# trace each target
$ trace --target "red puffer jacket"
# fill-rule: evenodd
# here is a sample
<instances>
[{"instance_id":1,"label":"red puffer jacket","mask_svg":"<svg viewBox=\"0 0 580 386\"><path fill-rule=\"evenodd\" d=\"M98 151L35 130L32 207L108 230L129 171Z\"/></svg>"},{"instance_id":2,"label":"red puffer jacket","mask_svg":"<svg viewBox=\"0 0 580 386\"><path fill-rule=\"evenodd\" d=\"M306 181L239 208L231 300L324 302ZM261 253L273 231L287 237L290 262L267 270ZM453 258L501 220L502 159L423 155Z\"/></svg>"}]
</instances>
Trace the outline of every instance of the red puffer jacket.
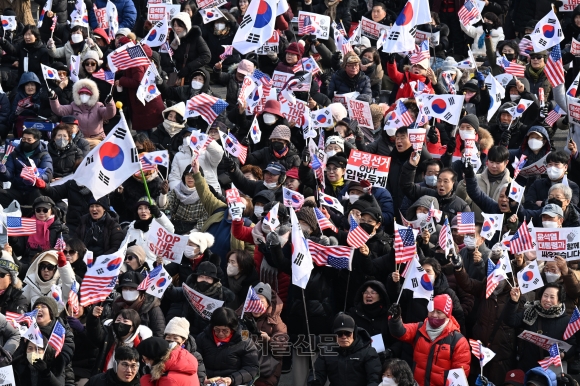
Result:
<instances>
[{"instance_id":1,"label":"red puffer jacket","mask_svg":"<svg viewBox=\"0 0 580 386\"><path fill-rule=\"evenodd\" d=\"M184 348L178 346L171 350L156 364L151 368L151 374L144 375L140 380L140 386L199 386L199 380L197 374L198 363L196 358Z\"/></svg>"},{"instance_id":2,"label":"red puffer jacket","mask_svg":"<svg viewBox=\"0 0 580 386\"><path fill-rule=\"evenodd\" d=\"M469 373L471 356L470 346L467 340L459 331L459 325L452 315L449 322L440 335L432 342L426 330L427 324L427 319L422 323L403 324L401 318L395 319L389 319L389 327L392 335L399 340L413 345L414 379L422 386L445 386L449 370L462 367L467 377Z\"/></svg>"},{"instance_id":3,"label":"red puffer jacket","mask_svg":"<svg viewBox=\"0 0 580 386\"><path fill-rule=\"evenodd\" d=\"M394 83L399 85L399 89L397 91L396 99L405 98L410 98L414 97L414 94L410 84L411 81L415 81L419 80L425 84L425 89L423 93L428 94L435 94L433 86L428 78L424 76L412 74L408 68L402 74L397 68L396 63L387 63L387 73L388 75Z\"/></svg>"}]
</instances>

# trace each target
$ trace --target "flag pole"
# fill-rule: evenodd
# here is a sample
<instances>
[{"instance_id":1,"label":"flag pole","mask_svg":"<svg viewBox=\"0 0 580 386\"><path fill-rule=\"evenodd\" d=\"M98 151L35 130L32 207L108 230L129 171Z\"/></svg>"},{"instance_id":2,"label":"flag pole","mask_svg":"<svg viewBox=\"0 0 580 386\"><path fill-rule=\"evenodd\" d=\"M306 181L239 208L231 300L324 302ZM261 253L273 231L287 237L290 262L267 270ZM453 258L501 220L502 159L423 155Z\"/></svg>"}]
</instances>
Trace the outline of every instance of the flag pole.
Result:
<instances>
[{"instance_id":1,"label":"flag pole","mask_svg":"<svg viewBox=\"0 0 580 386\"><path fill-rule=\"evenodd\" d=\"M307 331L309 342L310 344L310 333L309 322L307 314L306 300L305 299L304 288L301 289L302 294L305 316ZM314 358L312 354L311 357L310 355L313 372L313 378L316 382L316 376L314 364ZM312 353L314 353L314 348L312 348Z\"/></svg>"},{"instance_id":2,"label":"flag pole","mask_svg":"<svg viewBox=\"0 0 580 386\"><path fill-rule=\"evenodd\" d=\"M564 373L562 361L560 356L560 361L561 375L565 374ZM558 355L560 355L558 343L556 343L556 344L558 351Z\"/></svg>"},{"instance_id":3,"label":"flag pole","mask_svg":"<svg viewBox=\"0 0 580 386\"><path fill-rule=\"evenodd\" d=\"M346 287L345 297L344 304L343 312L346 312L347 298L348 294L348 290L349 286L350 278L351 271L349 270L347 278Z\"/></svg>"}]
</instances>

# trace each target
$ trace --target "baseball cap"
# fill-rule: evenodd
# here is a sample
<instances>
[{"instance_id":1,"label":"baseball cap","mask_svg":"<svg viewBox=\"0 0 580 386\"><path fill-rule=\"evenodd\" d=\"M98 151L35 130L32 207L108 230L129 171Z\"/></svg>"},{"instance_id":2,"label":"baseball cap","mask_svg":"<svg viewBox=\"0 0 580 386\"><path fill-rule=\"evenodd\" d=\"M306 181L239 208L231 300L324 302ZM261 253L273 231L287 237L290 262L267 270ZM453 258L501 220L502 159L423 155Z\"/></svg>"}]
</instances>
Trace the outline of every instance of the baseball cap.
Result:
<instances>
[{"instance_id":1,"label":"baseball cap","mask_svg":"<svg viewBox=\"0 0 580 386\"><path fill-rule=\"evenodd\" d=\"M284 166L279 163L275 162L269 163L265 170L275 175L278 175L286 173L286 170Z\"/></svg>"},{"instance_id":2,"label":"baseball cap","mask_svg":"<svg viewBox=\"0 0 580 386\"><path fill-rule=\"evenodd\" d=\"M549 217L554 217L558 216L563 217L563 213L562 208L555 204L548 204L544 206L541 214L543 215L545 214L551 216Z\"/></svg>"},{"instance_id":3,"label":"baseball cap","mask_svg":"<svg viewBox=\"0 0 580 386\"><path fill-rule=\"evenodd\" d=\"M61 123L70 124L74 124L78 125L79 123L78 119L74 116L72 115L66 115L61 118Z\"/></svg>"},{"instance_id":4,"label":"baseball cap","mask_svg":"<svg viewBox=\"0 0 580 386\"><path fill-rule=\"evenodd\" d=\"M367 214L371 216L374 220L378 222L382 222L382 213L380 209L375 207L371 207L367 209L366 209L361 212L361 215Z\"/></svg>"},{"instance_id":5,"label":"baseball cap","mask_svg":"<svg viewBox=\"0 0 580 386\"><path fill-rule=\"evenodd\" d=\"M342 313L335 318L333 325L333 331L335 332L342 331L346 331L353 332L356 326L354 319L350 316L346 314Z\"/></svg>"}]
</instances>

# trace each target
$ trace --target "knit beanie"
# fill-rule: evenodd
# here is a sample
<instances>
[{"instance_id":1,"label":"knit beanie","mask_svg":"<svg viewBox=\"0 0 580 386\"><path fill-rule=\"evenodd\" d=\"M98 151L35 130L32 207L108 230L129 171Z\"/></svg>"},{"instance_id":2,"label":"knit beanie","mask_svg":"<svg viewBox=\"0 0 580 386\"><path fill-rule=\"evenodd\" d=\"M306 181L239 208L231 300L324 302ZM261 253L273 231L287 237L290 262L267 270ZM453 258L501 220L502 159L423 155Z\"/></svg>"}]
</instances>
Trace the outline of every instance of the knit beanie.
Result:
<instances>
[{"instance_id":1,"label":"knit beanie","mask_svg":"<svg viewBox=\"0 0 580 386\"><path fill-rule=\"evenodd\" d=\"M15 263L13 258L11 254L4 250L3 249L0 258L0 271L5 273L10 274L12 281L13 285L17 282L18 278L18 273L19 267Z\"/></svg>"},{"instance_id":2,"label":"knit beanie","mask_svg":"<svg viewBox=\"0 0 580 386\"><path fill-rule=\"evenodd\" d=\"M468 114L459 120L458 125L459 126L463 123L467 123L473 127L476 131L479 129L479 121L477 117L473 114Z\"/></svg>"},{"instance_id":3,"label":"knit beanie","mask_svg":"<svg viewBox=\"0 0 580 386\"><path fill-rule=\"evenodd\" d=\"M375 127L380 126L384 117L383 113L383 109L377 104L371 104L370 107L371 115L373 122L373 126Z\"/></svg>"},{"instance_id":4,"label":"knit beanie","mask_svg":"<svg viewBox=\"0 0 580 386\"><path fill-rule=\"evenodd\" d=\"M450 317L452 313L453 305L452 300L449 295L445 294L441 294L443 295L438 295L434 297L434 310L437 310L443 312L448 318Z\"/></svg>"},{"instance_id":5,"label":"knit beanie","mask_svg":"<svg viewBox=\"0 0 580 386\"><path fill-rule=\"evenodd\" d=\"M177 335L186 339L188 339L189 335L190 328L190 324L188 320L182 317L173 317L168 323L164 331L164 334L170 334Z\"/></svg>"},{"instance_id":6,"label":"knit beanie","mask_svg":"<svg viewBox=\"0 0 580 386\"><path fill-rule=\"evenodd\" d=\"M146 253L142 247L137 245L134 245L126 249L126 255L133 255L137 257L139 262L139 266L141 266L145 263L146 259Z\"/></svg>"},{"instance_id":7,"label":"knit beanie","mask_svg":"<svg viewBox=\"0 0 580 386\"><path fill-rule=\"evenodd\" d=\"M43 304L47 306L50 314L51 320L53 320L57 318L59 313L58 310L58 306L55 299L51 297L47 296L42 296L37 298L33 305L32 309L34 310L39 304Z\"/></svg>"},{"instance_id":8,"label":"knit beanie","mask_svg":"<svg viewBox=\"0 0 580 386\"><path fill-rule=\"evenodd\" d=\"M153 360L155 364L166 354L169 349L169 342L162 338L158 337L151 337L144 340L137 346L137 350L141 356L145 356L149 359Z\"/></svg>"},{"instance_id":9,"label":"knit beanie","mask_svg":"<svg viewBox=\"0 0 580 386\"><path fill-rule=\"evenodd\" d=\"M193 232L189 234L189 241L199 246L201 254L202 253L204 253L206 249L211 247L214 243L214 237L212 234L203 232Z\"/></svg>"},{"instance_id":10,"label":"knit beanie","mask_svg":"<svg viewBox=\"0 0 580 386\"><path fill-rule=\"evenodd\" d=\"M284 140L288 142L290 142L291 138L291 132L289 127L285 125L279 125L275 127L270 136L269 139L279 139Z\"/></svg>"},{"instance_id":11,"label":"knit beanie","mask_svg":"<svg viewBox=\"0 0 580 386\"><path fill-rule=\"evenodd\" d=\"M296 214L297 219L302 221L309 225L313 232L315 232L318 228L318 222L314 213L313 208L308 206L304 206L301 210L299 210Z\"/></svg>"},{"instance_id":12,"label":"knit beanie","mask_svg":"<svg viewBox=\"0 0 580 386\"><path fill-rule=\"evenodd\" d=\"M260 282L254 288L255 292L259 295L261 295L265 297L268 302L268 304L271 304L272 300L272 289L270 285L266 283Z\"/></svg>"},{"instance_id":13,"label":"knit beanie","mask_svg":"<svg viewBox=\"0 0 580 386\"><path fill-rule=\"evenodd\" d=\"M327 107L331 110L334 122L337 122L342 120L348 116L348 114L345 107L340 103L332 103Z\"/></svg>"},{"instance_id":14,"label":"knit beanie","mask_svg":"<svg viewBox=\"0 0 580 386\"><path fill-rule=\"evenodd\" d=\"M298 59L301 59L304 53L304 49L303 45L296 43L298 42L294 42L290 44L286 50L286 53L289 53L294 54L298 56Z\"/></svg>"}]
</instances>

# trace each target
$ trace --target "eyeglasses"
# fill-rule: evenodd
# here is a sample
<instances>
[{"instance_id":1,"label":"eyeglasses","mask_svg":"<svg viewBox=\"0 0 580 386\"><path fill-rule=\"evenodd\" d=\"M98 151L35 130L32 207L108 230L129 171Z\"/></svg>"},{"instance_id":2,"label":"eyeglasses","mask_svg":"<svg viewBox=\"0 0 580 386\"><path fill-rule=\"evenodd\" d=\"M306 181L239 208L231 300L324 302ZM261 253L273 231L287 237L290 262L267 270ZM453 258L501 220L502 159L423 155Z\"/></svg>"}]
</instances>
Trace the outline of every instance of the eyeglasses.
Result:
<instances>
[{"instance_id":1,"label":"eyeglasses","mask_svg":"<svg viewBox=\"0 0 580 386\"><path fill-rule=\"evenodd\" d=\"M40 271L45 270L52 271L56 270L56 265L51 264L47 263L43 263L39 264L39 269Z\"/></svg>"},{"instance_id":2,"label":"eyeglasses","mask_svg":"<svg viewBox=\"0 0 580 386\"><path fill-rule=\"evenodd\" d=\"M120 366L130 370L131 371L135 371L138 369L139 365L137 364L131 364L127 362L120 362L119 365Z\"/></svg>"},{"instance_id":3,"label":"eyeglasses","mask_svg":"<svg viewBox=\"0 0 580 386\"><path fill-rule=\"evenodd\" d=\"M56 73L60 76L66 76L69 74L65 71L59 71Z\"/></svg>"},{"instance_id":4,"label":"eyeglasses","mask_svg":"<svg viewBox=\"0 0 580 386\"><path fill-rule=\"evenodd\" d=\"M76 250L68 249L70 250L65 250L62 252L66 255L70 255L71 256L75 254L76 254Z\"/></svg>"},{"instance_id":5,"label":"eyeglasses","mask_svg":"<svg viewBox=\"0 0 580 386\"><path fill-rule=\"evenodd\" d=\"M95 67L97 66L97 63L95 62L87 62L83 64L86 66Z\"/></svg>"},{"instance_id":6,"label":"eyeglasses","mask_svg":"<svg viewBox=\"0 0 580 386\"><path fill-rule=\"evenodd\" d=\"M125 257L125 261L131 261L135 258L136 260L136 257L132 255L128 255Z\"/></svg>"},{"instance_id":7,"label":"eyeglasses","mask_svg":"<svg viewBox=\"0 0 580 386\"><path fill-rule=\"evenodd\" d=\"M539 55L530 55L530 59L533 60L539 60L543 58L543 56Z\"/></svg>"},{"instance_id":8,"label":"eyeglasses","mask_svg":"<svg viewBox=\"0 0 580 386\"><path fill-rule=\"evenodd\" d=\"M344 337L350 337L352 334L352 332L348 331L340 331L336 332L337 336L340 337L346 336Z\"/></svg>"},{"instance_id":9,"label":"eyeglasses","mask_svg":"<svg viewBox=\"0 0 580 386\"><path fill-rule=\"evenodd\" d=\"M36 208L35 211L37 213L48 213L49 209L42 207L38 207L40 208Z\"/></svg>"},{"instance_id":10,"label":"eyeglasses","mask_svg":"<svg viewBox=\"0 0 580 386\"><path fill-rule=\"evenodd\" d=\"M213 330L216 335L228 335L230 333L230 329L228 328L224 328L214 327Z\"/></svg>"}]
</instances>

